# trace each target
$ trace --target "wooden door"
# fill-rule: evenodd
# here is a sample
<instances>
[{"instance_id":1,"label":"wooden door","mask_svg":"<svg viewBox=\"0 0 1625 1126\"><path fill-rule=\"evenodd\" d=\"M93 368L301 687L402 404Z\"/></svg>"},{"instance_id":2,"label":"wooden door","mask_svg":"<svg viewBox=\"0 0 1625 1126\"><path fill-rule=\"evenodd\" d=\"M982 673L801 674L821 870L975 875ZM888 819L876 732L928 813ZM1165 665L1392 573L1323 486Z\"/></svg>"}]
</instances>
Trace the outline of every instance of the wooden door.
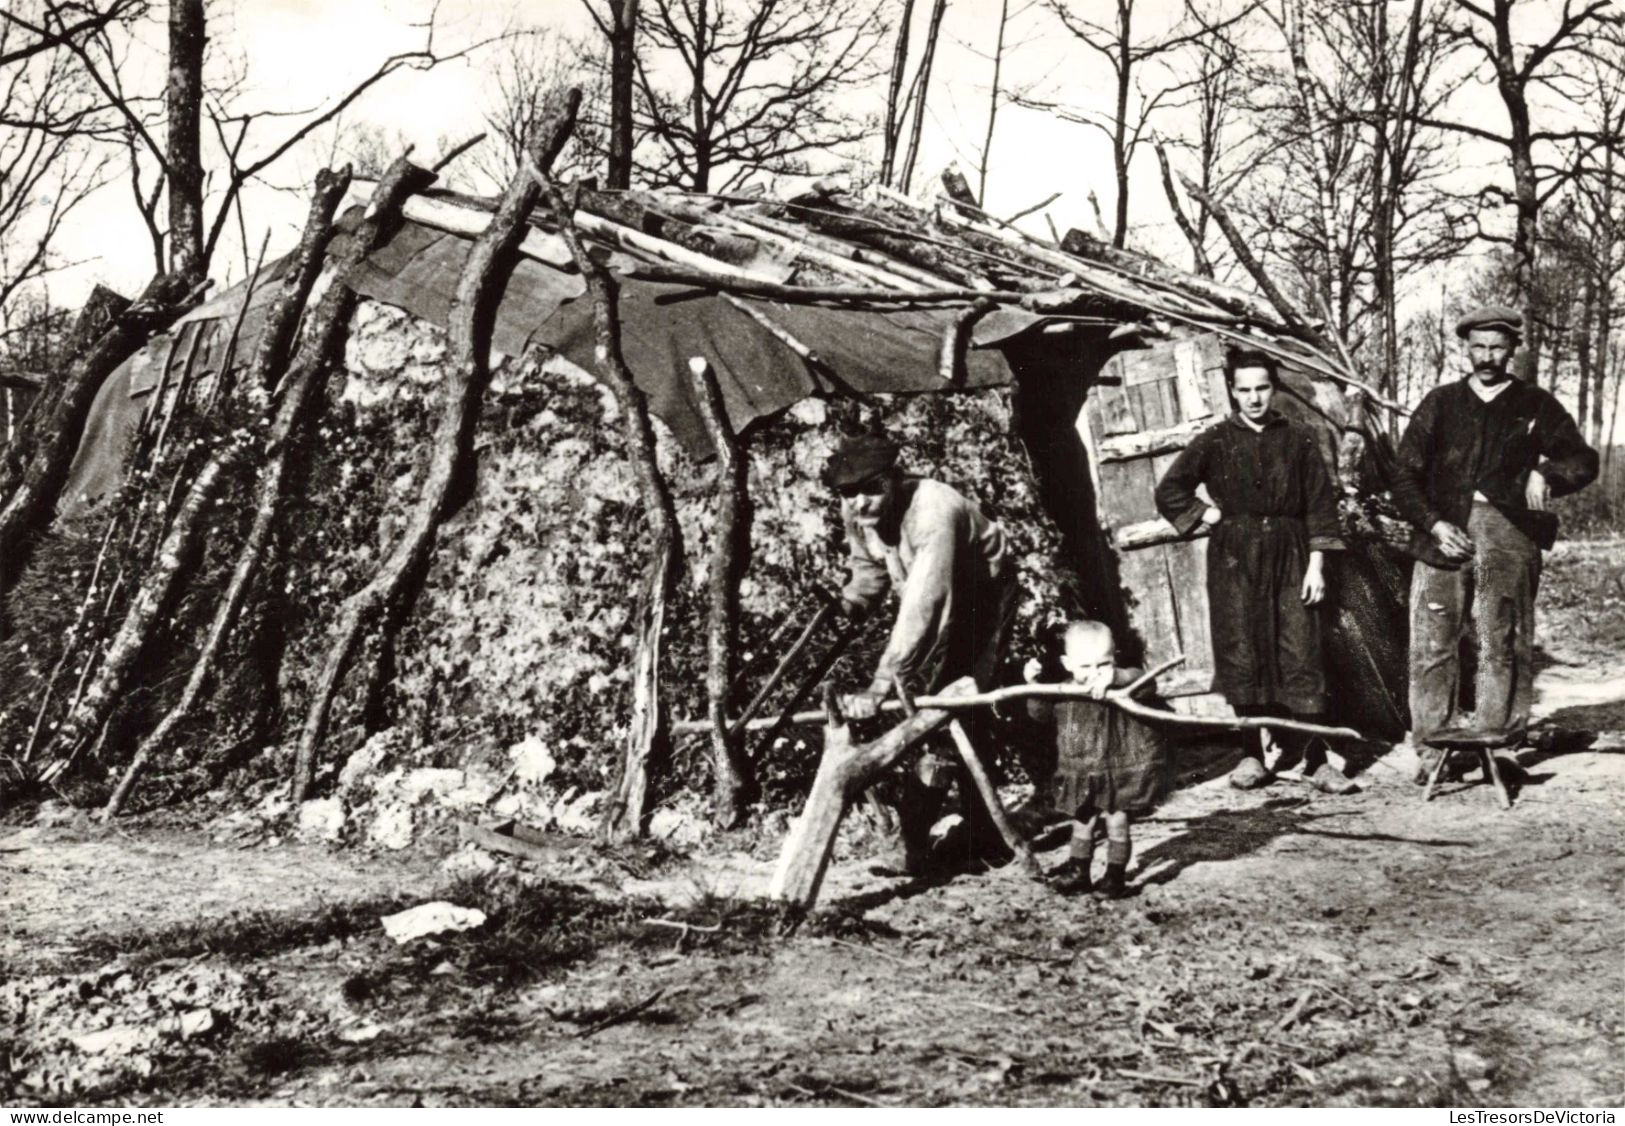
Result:
<instances>
[{"instance_id":1,"label":"wooden door","mask_svg":"<svg viewBox=\"0 0 1625 1126\"><path fill-rule=\"evenodd\" d=\"M1159 679L1160 691L1182 711L1210 714L1229 712L1222 698L1209 693L1214 669L1206 584L1206 531L1184 539L1156 511L1152 494L1165 469L1192 438L1229 413L1221 349L1212 337L1160 342L1151 348L1122 352L1107 362L1076 423L1089 455L1101 532L1117 561L1119 584L1131 630L1138 636L1146 668L1183 653L1185 662Z\"/></svg>"}]
</instances>

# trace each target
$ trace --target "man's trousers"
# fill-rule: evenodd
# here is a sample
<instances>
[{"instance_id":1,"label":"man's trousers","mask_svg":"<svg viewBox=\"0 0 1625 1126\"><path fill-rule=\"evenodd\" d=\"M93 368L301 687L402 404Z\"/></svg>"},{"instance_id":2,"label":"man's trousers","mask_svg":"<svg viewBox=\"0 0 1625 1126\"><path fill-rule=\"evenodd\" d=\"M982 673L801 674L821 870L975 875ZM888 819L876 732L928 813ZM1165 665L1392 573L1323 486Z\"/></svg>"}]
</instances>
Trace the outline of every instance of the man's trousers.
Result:
<instances>
[{"instance_id":1,"label":"man's trousers","mask_svg":"<svg viewBox=\"0 0 1625 1126\"><path fill-rule=\"evenodd\" d=\"M1409 696L1412 738L1416 743L1440 728L1467 723L1482 729L1526 728L1533 697L1533 648L1535 632L1535 605L1542 561L1539 547L1490 504L1475 501L1466 531L1476 545L1473 558L1454 571L1416 562L1411 583ZM1475 708L1470 716L1460 715L1461 646L1470 623L1477 637Z\"/></svg>"}]
</instances>

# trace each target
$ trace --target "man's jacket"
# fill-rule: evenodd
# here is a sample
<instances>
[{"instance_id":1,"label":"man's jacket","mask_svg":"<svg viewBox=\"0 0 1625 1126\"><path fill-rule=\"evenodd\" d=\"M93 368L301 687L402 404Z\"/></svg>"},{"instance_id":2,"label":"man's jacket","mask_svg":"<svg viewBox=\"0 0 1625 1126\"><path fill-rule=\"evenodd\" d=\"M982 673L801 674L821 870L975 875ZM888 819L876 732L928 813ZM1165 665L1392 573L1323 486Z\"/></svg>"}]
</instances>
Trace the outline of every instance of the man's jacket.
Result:
<instances>
[{"instance_id":1,"label":"man's jacket","mask_svg":"<svg viewBox=\"0 0 1625 1126\"><path fill-rule=\"evenodd\" d=\"M1501 511L1510 522L1546 550L1556 541L1557 515L1528 509L1524 493L1531 471L1538 469L1547 481L1554 498L1579 490L1598 477L1599 453L1586 444L1572 416L1548 391L1516 379L1495 398L1485 403L1464 379L1435 388L1420 403L1401 441L1391 493L1402 515L1415 526L1411 543L1412 554L1434 566L1457 567L1440 553L1430 531L1440 519L1466 529L1475 491Z\"/></svg>"},{"instance_id":2,"label":"man's jacket","mask_svg":"<svg viewBox=\"0 0 1625 1126\"><path fill-rule=\"evenodd\" d=\"M888 643L875 671L873 690L888 688L900 676L911 680L937 656L938 647L976 633L977 617L987 617L1006 585L1015 583L1014 564L1008 553L1004 531L967 498L948 485L926 478L905 478L899 498L901 513L894 533L854 519L843 503L842 512L849 551L850 578L842 592L844 598L871 610L892 585L899 591L900 606Z\"/></svg>"}]
</instances>

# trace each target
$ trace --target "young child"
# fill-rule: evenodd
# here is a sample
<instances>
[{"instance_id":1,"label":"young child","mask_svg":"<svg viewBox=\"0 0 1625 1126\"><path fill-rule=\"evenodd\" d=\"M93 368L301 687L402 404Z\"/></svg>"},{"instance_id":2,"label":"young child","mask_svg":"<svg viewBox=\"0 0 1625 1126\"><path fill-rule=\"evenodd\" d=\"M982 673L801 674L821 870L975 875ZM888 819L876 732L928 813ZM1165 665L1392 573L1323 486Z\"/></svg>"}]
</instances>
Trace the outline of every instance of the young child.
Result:
<instances>
[{"instance_id":1,"label":"young child","mask_svg":"<svg viewBox=\"0 0 1625 1126\"><path fill-rule=\"evenodd\" d=\"M1057 763L1053 785L1054 807L1073 816L1068 859L1048 875L1063 894L1094 893L1109 899L1125 895L1125 875L1131 852L1130 817L1148 814L1171 788L1171 761L1162 732L1105 702L1107 690L1128 685L1143 675L1140 669L1116 667L1114 641L1110 630L1098 621L1082 620L1069 623L1063 633L1062 665L1074 683L1086 688L1093 699L1029 700L1029 716L1056 729ZM1098 889L1091 883L1091 864L1102 821L1107 842L1107 864ZM1029 664L1028 680L1035 679L1036 669Z\"/></svg>"}]
</instances>

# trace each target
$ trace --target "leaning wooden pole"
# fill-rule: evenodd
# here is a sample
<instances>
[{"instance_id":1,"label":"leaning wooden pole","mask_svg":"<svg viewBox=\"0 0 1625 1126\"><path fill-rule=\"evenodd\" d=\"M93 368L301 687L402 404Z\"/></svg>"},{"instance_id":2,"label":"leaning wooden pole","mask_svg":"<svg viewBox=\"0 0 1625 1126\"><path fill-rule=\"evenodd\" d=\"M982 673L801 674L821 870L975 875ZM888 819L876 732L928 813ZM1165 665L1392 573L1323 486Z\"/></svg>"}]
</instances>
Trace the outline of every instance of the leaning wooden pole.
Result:
<instances>
[{"instance_id":1,"label":"leaning wooden pole","mask_svg":"<svg viewBox=\"0 0 1625 1126\"><path fill-rule=\"evenodd\" d=\"M291 789L294 803L305 801L314 782L317 757L326 734L332 706L365 631L380 621L405 619L402 601L407 592L416 590L430 562L440 526L454 508L455 484L470 472L475 458L473 439L490 370L490 337L498 302L517 259L517 249L528 228L528 217L541 192L534 178L522 169L511 179L490 222L471 247L458 282L448 320L450 350L456 361L443 387L442 408L418 496L400 536L372 579L346 601L317 679L299 743ZM571 134L580 100L580 91L572 90L549 113L535 135L533 158L539 168L549 168Z\"/></svg>"},{"instance_id":2,"label":"leaning wooden pole","mask_svg":"<svg viewBox=\"0 0 1625 1126\"><path fill-rule=\"evenodd\" d=\"M816 903L842 821L848 808L868 786L924 739L950 723L951 712L924 706L873 742L857 745L852 742L849 728L838 714L832 692L826 695L824 750L806 805L785 840L769 892L770 897L802 910L810 910ZM975 680L966 676L946 688L940 695L951 698L976 692Z\"/></svg>"},{"instance_id":3,"label":"leaning wooden pole","mask_svg":"<svg viewBox=\"0 0 1625 1126\"><path fill-rule=\"evenodd\" d=\"M239 549L225 593L216 608L206 637L179 698L137 748L101 814L103 822L118 816L154 754L164 746L184 720L193 713L261 565L279 507L289 442L306 416L314 380L325 364L304 364L285 395L268 407L267 443L256 491L257 503L249 534ZM304 231L283 278L283 284L262 333L250 371L250 387L259 388L280 379L287 364L288 346L319 274L333 232L332 221L351 181L351 169L319 171ZM342 283L333 284L311 321L312 335L307 338L313 354L330 355L347 324L354 297ZM371 220L355 233L347 259L353 264L375 240L379 224ZM377 194L381 203L394 196L397 183L417 179L413 166L403 161L393 182L387 175ZM219 388L229 380L228 370L221 370ZM266 340L282 340L282 345L268 350Z\"/></svg>"},{"instance_id":4,"label":"leaning wooden pole","mask_svg":"<svg viewBox=\"0 0 1625 1126\"><path fill-rule=\"evenodd\" d=\"M152 280L140 298L116 316L99 338L74 360L63 377L52 411L43 421L42 437L0 510L0 594L9 588L19 576L33 538L51 521L94 399L108 376L152 336L166 329L189 307L205 286L189 275L163 275Z\"/></svg>"},{"instance_id":5,"label":"leaning wooden pole","mask_svg":"<svg viewBox=\"0 0 1625 1126\"><path fill-rule=\"evenodd\" d=\"M217 456L211 457L193 482L160 547L154 565L141 584L90 685L66 716L53 741L61 756L47 769L51 777L59 776L99 733L119 700L123 698L130 679L147 647L148 642L170 613L201 546L208 523L208 509L243 452L242 446L233 442Z\"/></svg>"},{"instance_id":6,"label":"leaning wooden pole","mask_svg":"<svg viewBox=\"0 0 1625 1126\"><path fill-rule=\"evenodd\" d=\"M732 680L739 619L739 587L748 563L752 509L748 488L748 460L728 422L721 386L710 364L701 356L689 360L699 412L709 432L717 460L717 511L709 578L707 697L713 760L714 814L719 828L734 828L742 822L753 782L750 763L742 752L742 739L732 729L727 711Z\"/></svg>"},{"instance_id":7,"label":"leaning wooden pole","mask_svg":"<svg viewBox=\"0 0 1625 1126\"><path fill-rule=\"evenodd\" d=\"M599 370L621 407L626 441L650 531L650 553L634 619L635 653L631 682L632 704L627 741L617 787L603 821L603 834L610 839L643 834L649 813L651 771L670 741L660 690L662 639L666 608L680 574L683 549L672 493L657 460L655 431L645 394L636 385L621 351L616 282L605 268L588 254L574 222L575 206L543 168L530 168L546 192L564 238L586 282L593 307L597 339L596 356Z\"/></svg>"}]
</instances>

